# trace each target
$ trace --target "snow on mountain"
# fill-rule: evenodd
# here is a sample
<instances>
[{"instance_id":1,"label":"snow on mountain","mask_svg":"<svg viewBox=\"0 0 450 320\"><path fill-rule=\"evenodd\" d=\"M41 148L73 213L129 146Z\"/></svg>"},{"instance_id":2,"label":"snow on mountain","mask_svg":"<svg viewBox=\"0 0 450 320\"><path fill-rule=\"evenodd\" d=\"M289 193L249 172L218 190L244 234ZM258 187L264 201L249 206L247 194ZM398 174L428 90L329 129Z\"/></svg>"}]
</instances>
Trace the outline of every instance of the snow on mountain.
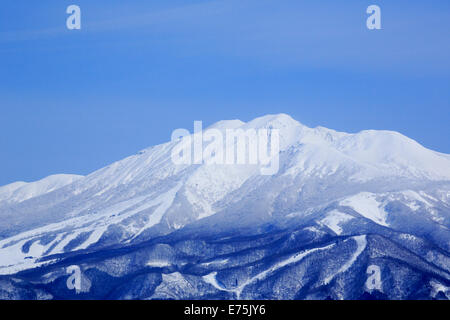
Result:
<instances>
[{"instance_id":1,"label":"snow on mountain","mask_svg":"<svg viewBox=\"0 0 450 320\"><path fill-rule=\"evenodd\" d=\"M38 181L29 183L23 182L17 182L9 184L0 188L0 206L5 204L18 203L29 199L35 197L51 192L64 186L72 183L82 178L82 176L77 175L61 174L56 175L52 175Z\"/></svg>"},{"instance_id":2,"label":"snow on mountain","mask_svg":"<svg viewBox=\"0 0 450 320\"><path fill-rule=\"evenodd\" d=\"M152 287L153 297L168 296L167 288L184 291L185 276L199 284L195 294L233 295L255 298L250 291L262 281L273 281L274 275L319 257L328 257L328 252L342 251L346 259L326 259L331 271L317 276L317 286L330 286L336 277L347 276L349 269L359 267L360 259L374 259L378 256L372 250L387 237L391 250L386 259L402 259L429 272L436 272L450 279L450 257L450 156L427 149L416 142L396 132L368 130L353 134L340 132L321 127L309 128L284 114L264 116L245 123L239 120L220 121L206 129L278 129L280 133L280 164L278 173L270 176L261 175L258 165L192 164L175 165L171 160L171 152L178 142L174 141L148 148L86 176L54 176L31 184L17 183L0 188L0 274L8 275L40 266L45 268L69 255L96 253L123 247L131 248L160 237L172 237L170 241L216 237L227 234L238 239L244 235L258 238L263 242L270 230L289 230L290 234L285 243L285 259L280 260L275 249L261 250L257 244L252 254L225 255L227 249L237 253L252 245L245 241L224 245L221 255L214 250L197 252L208 241L186 246L178 255L190 257L185 262L161 253L142 262L142 268L166 268L177 271L171 275L164 273L162 278L146 278L145 283ZM419 258L398 252L397 243L408 246ZM183 274L182 266L192 264L195 259L202 259L194 271ZM115 266L94 266L116 276ZM412 244L396 233L416 237ZM435 288L443 285L442 278L433 278ZM331 243L329 237L343 238L342 243ZM255 262L265 258L275 259L273 263ZM258 263L248 271L243 263ZM429 249L420 241L427 241L435 246ZM130 265L123 270L138 268L140 264ZM298 242L295 237L300 231L302 241ZM422 259L428 264L422 265L414 259ZM238 267L225 274L220 271ZM380 234L382 238L372 237L371 234ZM232 274L240 280L228 279ZM310 242L312 247L301 247ZM346 296L341 291L336 297Z\"/></svg>"},{"instance_id":3,"label":"snow on mountain","mask_svg":"<svg viewBox=\"0 0 450 320\"><path fill-rule=\"evenodd\" d=\"M340 202L340 205L350 207L365 217L383 226L387 226L386 220L387 218L387 214L384 210L382 205L376 201L376 195L369 193L363 192L348 198Z\"/></svg>"}]
</instances>

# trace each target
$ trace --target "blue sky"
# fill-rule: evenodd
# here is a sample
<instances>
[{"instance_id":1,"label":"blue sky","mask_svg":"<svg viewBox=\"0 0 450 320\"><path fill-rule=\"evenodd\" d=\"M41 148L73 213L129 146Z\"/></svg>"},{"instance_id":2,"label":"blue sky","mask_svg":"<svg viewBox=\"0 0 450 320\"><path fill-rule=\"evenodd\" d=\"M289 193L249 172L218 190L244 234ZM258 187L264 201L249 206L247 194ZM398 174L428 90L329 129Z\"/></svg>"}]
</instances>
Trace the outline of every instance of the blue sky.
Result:
<instances>
[{"instance_id":1,"label":"blue sky","mask_svg":"<svg viewBox=\"0 0 450 320\"><path fill-rule=\"evenodd\" d=\"M52 1L3 0L0 9L0 185L20 180L33 181L55 173L71 173L86 174L149 146L168 141L173 129L181 127L191 129L194 120L202 120L206 125L222 119L240 119L245 121L269 113L287 113L307 126L323 126L352 133L365 129L385 129L398 131L437 151L450 153L450 1L355 1L248 0L98 1L88 0ZM371 4L380 5L382 12L382 30L370 31L365 27L366 7ZM82 30L66 30L66 7L72 4L80 5L82 12Z\"/></svg>"}]
</instances>

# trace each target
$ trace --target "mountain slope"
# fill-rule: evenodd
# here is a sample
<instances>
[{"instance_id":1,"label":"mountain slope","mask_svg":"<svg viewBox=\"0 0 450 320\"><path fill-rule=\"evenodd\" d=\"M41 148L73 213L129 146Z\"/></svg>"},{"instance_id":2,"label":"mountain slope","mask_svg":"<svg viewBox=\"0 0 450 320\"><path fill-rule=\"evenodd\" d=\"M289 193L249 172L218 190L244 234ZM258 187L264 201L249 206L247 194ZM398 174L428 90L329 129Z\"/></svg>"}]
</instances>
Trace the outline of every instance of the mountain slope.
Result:
<instances>
[{"instance_id":1,"label":"mountain slope","mask_svg":"<svg viewBox=\"0 0 450 320\"><path fill-rule=\"evenodd\" d=\"M9 184L0 188L0 206L3 206L18 203L53 191L76 181L82 178L82 176L77 175L60 174L56 175L52 175L38 181L29 183L23 182L17 182Z\"/></svg>"},{"instance_id":2,"label":"mountain slope","mask_svg":"<svg viewBox=\"0 0 450 320\"><path fill-rule=\"evenodd\" d=\"M246 123L237 120L217 122L208 129L278 129L280 133L280 163L278 172L270 176L261 175L258 165L175 165L170 158L177 141L151 147L84 177L42 192L14 198L11 194L24 187L20 183L0 188L0 192L20 201L0 202L0 271L9 287L15 276L25 281L51 279L47 294L55 298L71 294L57 282L65 277L63 267L75 261L94 274L89 279L101 283L112 277L116 298L125 298L128 291L131 298L227 297L232 298L364 298L367 266L376 261L395 290L388 298L402 298L419 287L424 297L438 297L437 289L445 296L450 277L450 156L423 148L416 142L396 132L371 130L350 134L323 128L308 128L285 114L260 117ZM122 277L131 277L135 273L145 275L136 277L138 290L120 283ZM423 280L399 285L401 272ZM195 283L199 286L193 289L189 284ZM37 295L31 288L28 294ZM93 293L88 289L86 297Z\"/></svg>"}]
</instances>

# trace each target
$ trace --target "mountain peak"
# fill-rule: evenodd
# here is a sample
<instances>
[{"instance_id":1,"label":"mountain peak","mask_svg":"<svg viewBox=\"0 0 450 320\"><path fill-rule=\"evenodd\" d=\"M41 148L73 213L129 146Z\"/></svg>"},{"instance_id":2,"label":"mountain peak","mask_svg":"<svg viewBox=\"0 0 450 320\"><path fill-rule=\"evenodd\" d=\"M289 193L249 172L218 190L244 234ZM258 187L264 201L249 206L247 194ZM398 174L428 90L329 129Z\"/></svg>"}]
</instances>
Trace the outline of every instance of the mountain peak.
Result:
<instances>
[{"instance_id":1,"label":"mountain peak","mask_svg":"<svg viewBox=\"0 0 450 320\"><path fill-rule=\"evenodd\" d=\"M207 129L235 129L243 126L246 123L238 119L234 119L232 120L222 120L215 123L208 127Z\"/></svg>"},{"instance_id":2,"label":"mountain peak","mask_svg":"<svg viewBox=\"0 0 450 320\"><path fill-rule=\"evenodd\" d=\"M280 129L292 127L302 127L303 125L299 122L288 115L284 113L278 114L270 114L256 118L252 120L247 123L247 127L252 128L257 128L255 129L263 128Z\"/></svg>"},{"instance_id":3,"label":"mountain peak","mask_svg":"<svg viewBox=\"0 0 450 320\"><path fill-rule=\"evenodd\" d=\"M219 121L208 127L208 129L235 129L240 128L251 129L249 128L256 129L266 128L269 129L279 129L291 127L297 127L302 126L297 120L293 119L290 115L283 113L277 114L270 114L259 117L256 118L247 122L238 119L228 120L223 120Z\"/></svg>"}]
</instances>

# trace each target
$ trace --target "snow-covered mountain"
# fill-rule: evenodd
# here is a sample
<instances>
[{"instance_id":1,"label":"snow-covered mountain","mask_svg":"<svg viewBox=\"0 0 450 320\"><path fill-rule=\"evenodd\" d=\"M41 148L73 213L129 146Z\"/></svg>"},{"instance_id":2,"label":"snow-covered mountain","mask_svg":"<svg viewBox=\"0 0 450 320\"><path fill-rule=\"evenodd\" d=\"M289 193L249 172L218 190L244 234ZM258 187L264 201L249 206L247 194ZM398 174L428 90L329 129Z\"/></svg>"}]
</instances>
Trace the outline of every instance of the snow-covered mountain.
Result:
<instances>
[{"instance_id":1,"label":"snow-covered mountain","mask_svg":"<svg viewBox=\"0 0 450 320\"><path fill-rule=\"evenodd\" d=\"M78 175L59 174L57 175L52 175L38 181L29 183L23 182L21 181L9 184L0 188L0 206L14 203L18 203L50 192L72 183L83 177Z\"/></svg>"},{"instance_id":2,"label":"snow-covered mountain","mask_svg":"<svg viewBox=\"0 0 450 320\"><path fill-rule=\"evenodd\" d=\"M352 299L378 297L398 299L413 298L450 298L450 155L435 152L396 132L368 130L353 134L339 132L321 127L308 128L285 114L263 116L246 123L238 120L220 121L208 129L278 129L280 134L280 169L275 175L261 175L258 165L174 164L170 157L177 141L151 147L86 176L55 176L30 184L17 183L0 188L0 275L0 298L166 298L325 299ZM66 287L66 266L79 265L83 273L82 292L75 293ZM376 288L368 283L373 265L380 273Z\"/></svg>"}]
</instances>

